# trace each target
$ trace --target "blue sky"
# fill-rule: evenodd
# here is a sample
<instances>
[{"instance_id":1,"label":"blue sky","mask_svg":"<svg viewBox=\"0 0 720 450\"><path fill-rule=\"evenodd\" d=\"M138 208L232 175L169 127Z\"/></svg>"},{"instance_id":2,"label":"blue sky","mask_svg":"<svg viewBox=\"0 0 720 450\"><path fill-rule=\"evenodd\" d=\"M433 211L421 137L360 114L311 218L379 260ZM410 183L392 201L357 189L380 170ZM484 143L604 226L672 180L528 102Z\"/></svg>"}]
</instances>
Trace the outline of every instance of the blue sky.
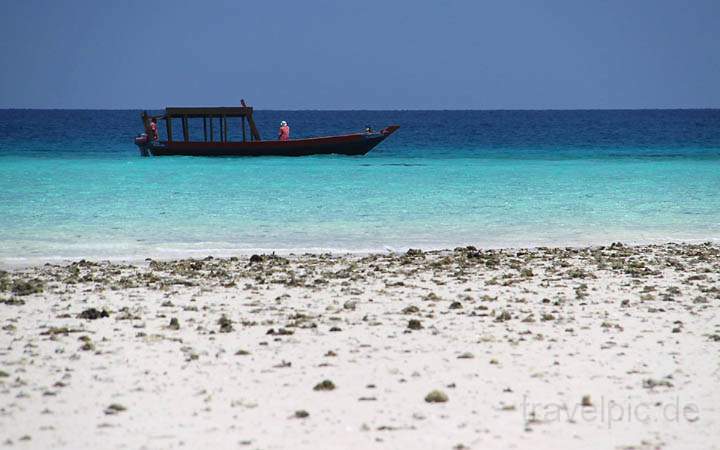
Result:
<instances>
[{"instance_id":1,"label":"blue sky","mask_svg":"<svg viewBox=\"0 0 720 450\"><path fill-rule=\"evenodd\" d=\"M720 0L580 0L428 1L415 0L191 1L6 1L0 19L0 107L63 108L151 108L169 105L234 105L243 97L260 109L528 109L720 107Z\"/></svg>"}]
</instances>

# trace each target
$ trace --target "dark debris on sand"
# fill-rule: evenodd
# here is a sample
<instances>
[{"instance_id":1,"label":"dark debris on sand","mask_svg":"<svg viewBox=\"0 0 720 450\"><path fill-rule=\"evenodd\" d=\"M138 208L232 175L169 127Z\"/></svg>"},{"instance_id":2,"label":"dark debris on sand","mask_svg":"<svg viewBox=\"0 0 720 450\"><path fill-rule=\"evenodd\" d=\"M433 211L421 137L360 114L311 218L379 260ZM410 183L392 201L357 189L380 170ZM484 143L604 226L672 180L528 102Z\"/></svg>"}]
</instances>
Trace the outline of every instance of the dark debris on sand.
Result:
<instances>
[{"instance_id":1,"label":"dark debris on sand","mask_svg":"<svg viewBox=\"0 0 720 450\"><path fill-rule=\"evenodd\" d=\"M318 391L331 391L336 389L336 387L334 383L330 380L327 379L322 381L314 386L313 390Z\"/></svg>"},{"instance_id":2,"label":"dark debris on sand","mask_svg":"<svg viewBox=\"0 0 720 450\"><path fill-rule=\"evenodd\" d=\"M93 307L82 311L77 317L81 319L96 320L102 318L109 318L109 313L105 310L99 310Z\"/></svg>"}]
</instances>

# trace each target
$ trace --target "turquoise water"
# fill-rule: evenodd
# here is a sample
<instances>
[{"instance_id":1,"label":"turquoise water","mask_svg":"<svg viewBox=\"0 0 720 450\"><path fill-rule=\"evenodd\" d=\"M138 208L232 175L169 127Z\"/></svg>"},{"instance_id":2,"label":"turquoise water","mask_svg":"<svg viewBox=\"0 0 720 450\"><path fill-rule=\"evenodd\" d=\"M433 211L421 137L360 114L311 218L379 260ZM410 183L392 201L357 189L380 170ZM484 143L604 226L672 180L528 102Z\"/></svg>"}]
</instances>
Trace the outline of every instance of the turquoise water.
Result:
<instances>
[{"instance_id":1,"label":"turquoise water","mask_svg":"<svg viewBox=\"0 0 720 450\"><path fill-rule=\"evenodd\" d=\"M593 112L588 120L601 130L567 130L578 123L581 112L547 112L532 123L517 117L477 116L478 112L334 112L340 119L318 112L258 112L267 134L277 116L310 134L325 134L361 128L374 117L401 124L403 129L365 157L255 158L140 158L131 142L137 127L137 112L73 112L4 111L0 156L0 262L8 264L78 258L141 259L147 257L216 256L265 251L291 252L404 250L409 247L440 248L471 244L478 246L578 245L616 241L661 242L672 240L720 240L720 115L717 111L663 112L677 117L621 119L613 116L643 112ZM86 133L65 131L68 123L86 120L99 114L114 132L105 134L99 124ZM654 140L646 125L658 122L672 123L677 128L657 126ZM446 123L445 133L430 131ZM636 129L625 121L646 124ZM50 122L43 133L38 124Z\"/></svg>"}]
</instances>

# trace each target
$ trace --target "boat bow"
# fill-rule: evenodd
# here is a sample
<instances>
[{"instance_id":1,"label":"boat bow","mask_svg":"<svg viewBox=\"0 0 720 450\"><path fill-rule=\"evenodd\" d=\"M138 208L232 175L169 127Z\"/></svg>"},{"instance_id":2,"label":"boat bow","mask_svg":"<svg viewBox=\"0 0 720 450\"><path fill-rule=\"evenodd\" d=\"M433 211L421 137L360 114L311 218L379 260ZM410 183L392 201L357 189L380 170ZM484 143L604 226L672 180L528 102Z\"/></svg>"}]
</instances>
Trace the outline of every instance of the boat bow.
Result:
<instances>
[{"instance_id":1,"label":"boat bow","mask_svg":"<svg viewBox=\"0 0 720 450\"><path fill-rule=\"evenodd\" d=\"M381 134L382 134L386 137L393 133L398 129L401 127L398 125L391 125L381 130Z\"/></svg>"}]
</instances>

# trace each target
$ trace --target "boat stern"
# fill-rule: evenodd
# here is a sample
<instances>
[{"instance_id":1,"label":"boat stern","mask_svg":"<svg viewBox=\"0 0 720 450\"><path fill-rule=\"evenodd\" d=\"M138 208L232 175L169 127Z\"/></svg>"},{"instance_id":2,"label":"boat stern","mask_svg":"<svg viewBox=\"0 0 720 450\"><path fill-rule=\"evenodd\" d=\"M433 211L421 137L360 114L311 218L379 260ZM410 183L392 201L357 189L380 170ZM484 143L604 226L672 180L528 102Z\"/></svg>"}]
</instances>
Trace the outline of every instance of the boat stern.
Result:
<instances>
[{"instance_id":1,"label":"boat stern","mask_svg":"<svg viewBox=\"0 0 720 450\"><path fill-rule=\"evenodd\" d=\"M138 148L140 152L141 156L148 157L146 156L151 156L150 150L151 144L149 141L148 136L144 133L142 133L137 135L134 139L134 143Z\"/></svg>"}]
</instances>

